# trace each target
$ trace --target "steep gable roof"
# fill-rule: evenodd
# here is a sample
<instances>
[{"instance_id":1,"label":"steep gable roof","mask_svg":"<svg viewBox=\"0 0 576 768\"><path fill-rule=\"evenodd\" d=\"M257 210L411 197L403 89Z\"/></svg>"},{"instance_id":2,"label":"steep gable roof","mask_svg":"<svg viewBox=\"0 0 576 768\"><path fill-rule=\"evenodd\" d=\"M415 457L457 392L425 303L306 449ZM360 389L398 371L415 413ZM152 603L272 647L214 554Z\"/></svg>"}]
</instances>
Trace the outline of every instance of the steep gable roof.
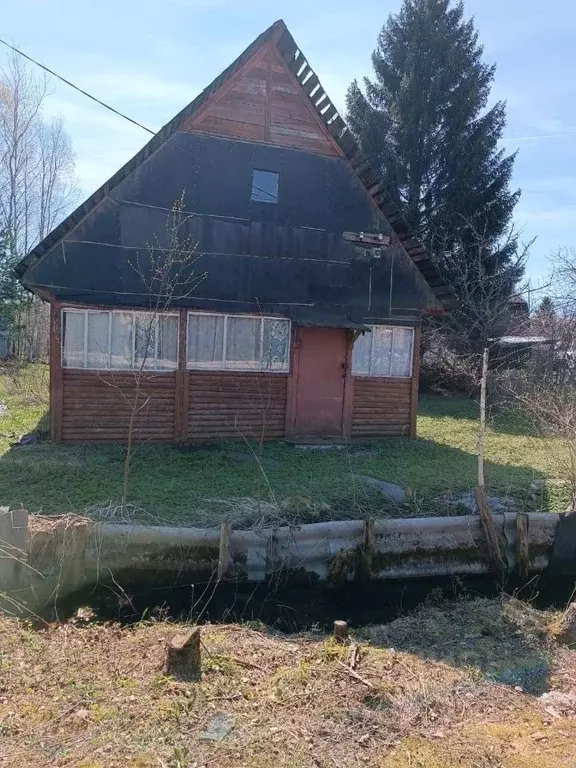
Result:
<instances>
[{"instance_id":1,"label":"steep gable roof","mask_svg":"<svg viewBox=\"0 0 576 768\"><path fill-rule=\"evenodd\" d=\"M375 171L365 157L304 56L283 21L279 20L264 32L225 70L187 106L163 127L139 152L32 250L17 266L18 275L23 278L27 269L71 230L117 185L142 163L159 149L176 130L188 130L302 149L335 156L345 156L374 203L389 221L406 253L420 271L441 305L447 310L453 305L453 298L448 286L444 283L424 246L412 233L400 210L386 192Z\"/></svg>"}]
</instances>

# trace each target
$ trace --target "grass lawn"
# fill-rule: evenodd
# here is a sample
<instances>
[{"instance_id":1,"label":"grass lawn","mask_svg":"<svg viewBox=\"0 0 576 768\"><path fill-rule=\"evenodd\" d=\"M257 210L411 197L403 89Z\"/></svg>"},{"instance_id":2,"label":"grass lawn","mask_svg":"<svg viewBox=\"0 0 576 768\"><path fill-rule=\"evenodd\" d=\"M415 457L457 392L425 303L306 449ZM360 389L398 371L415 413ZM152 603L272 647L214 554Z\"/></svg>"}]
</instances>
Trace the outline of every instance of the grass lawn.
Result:
<instances>
[{"instance_id":1,"label":"grass lawn","mask_svg":"<svg viewBox=\"0 0 576 768\"><path fill-rule=\"evenodd\" d=\"M130 492L134 518L150 522L185 522L195 526L217 524L224 514L237 525L292 521L307 522L391 514L399 516L459 513L445 498L474 487L476 475L476 404L467 398L425 396L421 398L417 440L389 439L341 450L310 453L283 443L266 443L261 452L257 444L226 442L203 447L141 446L134 455ZM9 409L0 419L0 504L51 514L89 511L114 520L121 494L124 450L121 446L53 445L47 440L35 445L10 447L15 438L39 425L46 428L48 367L35 364L14 375L5 369L0 375L0 399ZM490 494L510 496L534 509L528 490L533 478L555 479L555 456L560 447L549 439L531 434L518 419L500 414L493 418L486 446L486 481ZM385 505L379 492L357 478L361 474L403 485L409 491L407 503L397 506ZM552 483L543 507L555 512L563 507L561 487Z\"/></svg>"},{"instance_id":2,"label":"grass lawn","mask_svg":"<svg viewBox=\"0 0 576 768\"><path fill-rule=\"evenodd\" d=\"M0 706L1 764L15 768L50 766L84 768L328 768L333 765L348 768L566 768L576 765L576 725L573 686L576 675L576 653L553 639L559 616L536 610L516 600L478 599L471 601L427 603L413 614L390 623L357 630L354 669L350 670L353 647L336 645L333 639L317 632L291 636L268 632L264 626L210 625L202 628L202 680L190 683L162 674L166 643L186 628L166 621L142 622L132 627L93 623L85 610L76 620L39 629L14 619L0 618ZM215 723L225 726L216 734Z\"/></svg>"}]
</instances>

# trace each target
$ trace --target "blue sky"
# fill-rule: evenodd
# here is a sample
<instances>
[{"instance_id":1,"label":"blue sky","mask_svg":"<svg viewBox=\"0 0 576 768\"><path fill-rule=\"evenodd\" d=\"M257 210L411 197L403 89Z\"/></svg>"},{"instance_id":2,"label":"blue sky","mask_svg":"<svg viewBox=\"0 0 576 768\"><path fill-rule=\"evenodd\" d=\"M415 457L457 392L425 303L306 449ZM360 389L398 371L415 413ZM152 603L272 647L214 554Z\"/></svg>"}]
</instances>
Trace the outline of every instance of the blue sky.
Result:
<instances>
[{"instance_id":1,"label":"blue sky","mask_svg":"<svg viewBox=\"0 0 576 768\"><path fill-rule=\"evenodd\" d=\"M389 13L398 9L400 0L364 0L354 3L337 0L299 0L283 1L245 0L241 3L224 0L83 0L23 0L3 4L0 37L4 37L88 91L156 131L212 80L268 25L283 17L335 104L342 109L346 89L351 80L370 73L370 57L378 31ZM508 102L508 123L504 145L510 151L519 149L513 183L524 191L515 216L525 239L538 238L531 252L529 274L535 281L546 272L548 254L559 246L576 245L576 7L569 0L466 0L467 14L474 15L487 60L498 65L493 97ZM150 136L55 80L45 113L62 117L74 143L80 184L86 196L104 182L146 142Z\"/></svg>"}]
</instances>

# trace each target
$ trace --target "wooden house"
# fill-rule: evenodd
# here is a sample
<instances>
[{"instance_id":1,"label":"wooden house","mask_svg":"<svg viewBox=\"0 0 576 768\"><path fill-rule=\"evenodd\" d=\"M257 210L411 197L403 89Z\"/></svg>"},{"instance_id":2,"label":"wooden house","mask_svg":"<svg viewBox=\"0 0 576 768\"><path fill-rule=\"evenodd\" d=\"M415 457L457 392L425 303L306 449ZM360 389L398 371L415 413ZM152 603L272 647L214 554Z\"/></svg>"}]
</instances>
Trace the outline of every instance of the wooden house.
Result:
<instances>
[{"instance_id":1,"label":"wooden house","mask_svg":"<svg viewBox=\"0 0 576 768\"><path fill-rule=\"evenodd\" d=\"M299 441L327 439L331 441L416 435L419 329L423 314L444 312L452 298L428 256L383 188L283 22L278 21L262 34L215 81L153 137L145 147L47 237L18 265L22 284L51 304L51 430L53 441L124 441L131 421L136 439L149 441L188 442L251 436ZM174 294L160 288L153 269L167 246L166 232L174 201L181 199L186 237L197 244L188 290ZM153 315L152 334L143 353L140 335Z\"/></svg>"}]
</instances>

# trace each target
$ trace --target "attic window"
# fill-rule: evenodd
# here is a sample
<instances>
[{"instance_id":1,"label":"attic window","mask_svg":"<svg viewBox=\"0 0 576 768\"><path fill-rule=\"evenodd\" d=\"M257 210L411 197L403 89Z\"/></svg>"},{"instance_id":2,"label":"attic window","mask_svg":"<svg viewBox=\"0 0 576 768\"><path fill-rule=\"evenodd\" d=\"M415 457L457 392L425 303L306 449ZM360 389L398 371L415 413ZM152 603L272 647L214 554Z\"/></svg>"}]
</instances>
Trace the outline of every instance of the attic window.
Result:
<instances>
[{"instance_id":1,"label":"attic window","mask_svg":"<svg viewBox=\"0 0 576 768\"><path fill-rule=\"evenodd\" d=\"M254 169L252 177L252 183L251 200L257 202L271 203L273 204L277 203L278 195L278 188L279 174L274 172Z\"/></svg>"}]
</instances>

